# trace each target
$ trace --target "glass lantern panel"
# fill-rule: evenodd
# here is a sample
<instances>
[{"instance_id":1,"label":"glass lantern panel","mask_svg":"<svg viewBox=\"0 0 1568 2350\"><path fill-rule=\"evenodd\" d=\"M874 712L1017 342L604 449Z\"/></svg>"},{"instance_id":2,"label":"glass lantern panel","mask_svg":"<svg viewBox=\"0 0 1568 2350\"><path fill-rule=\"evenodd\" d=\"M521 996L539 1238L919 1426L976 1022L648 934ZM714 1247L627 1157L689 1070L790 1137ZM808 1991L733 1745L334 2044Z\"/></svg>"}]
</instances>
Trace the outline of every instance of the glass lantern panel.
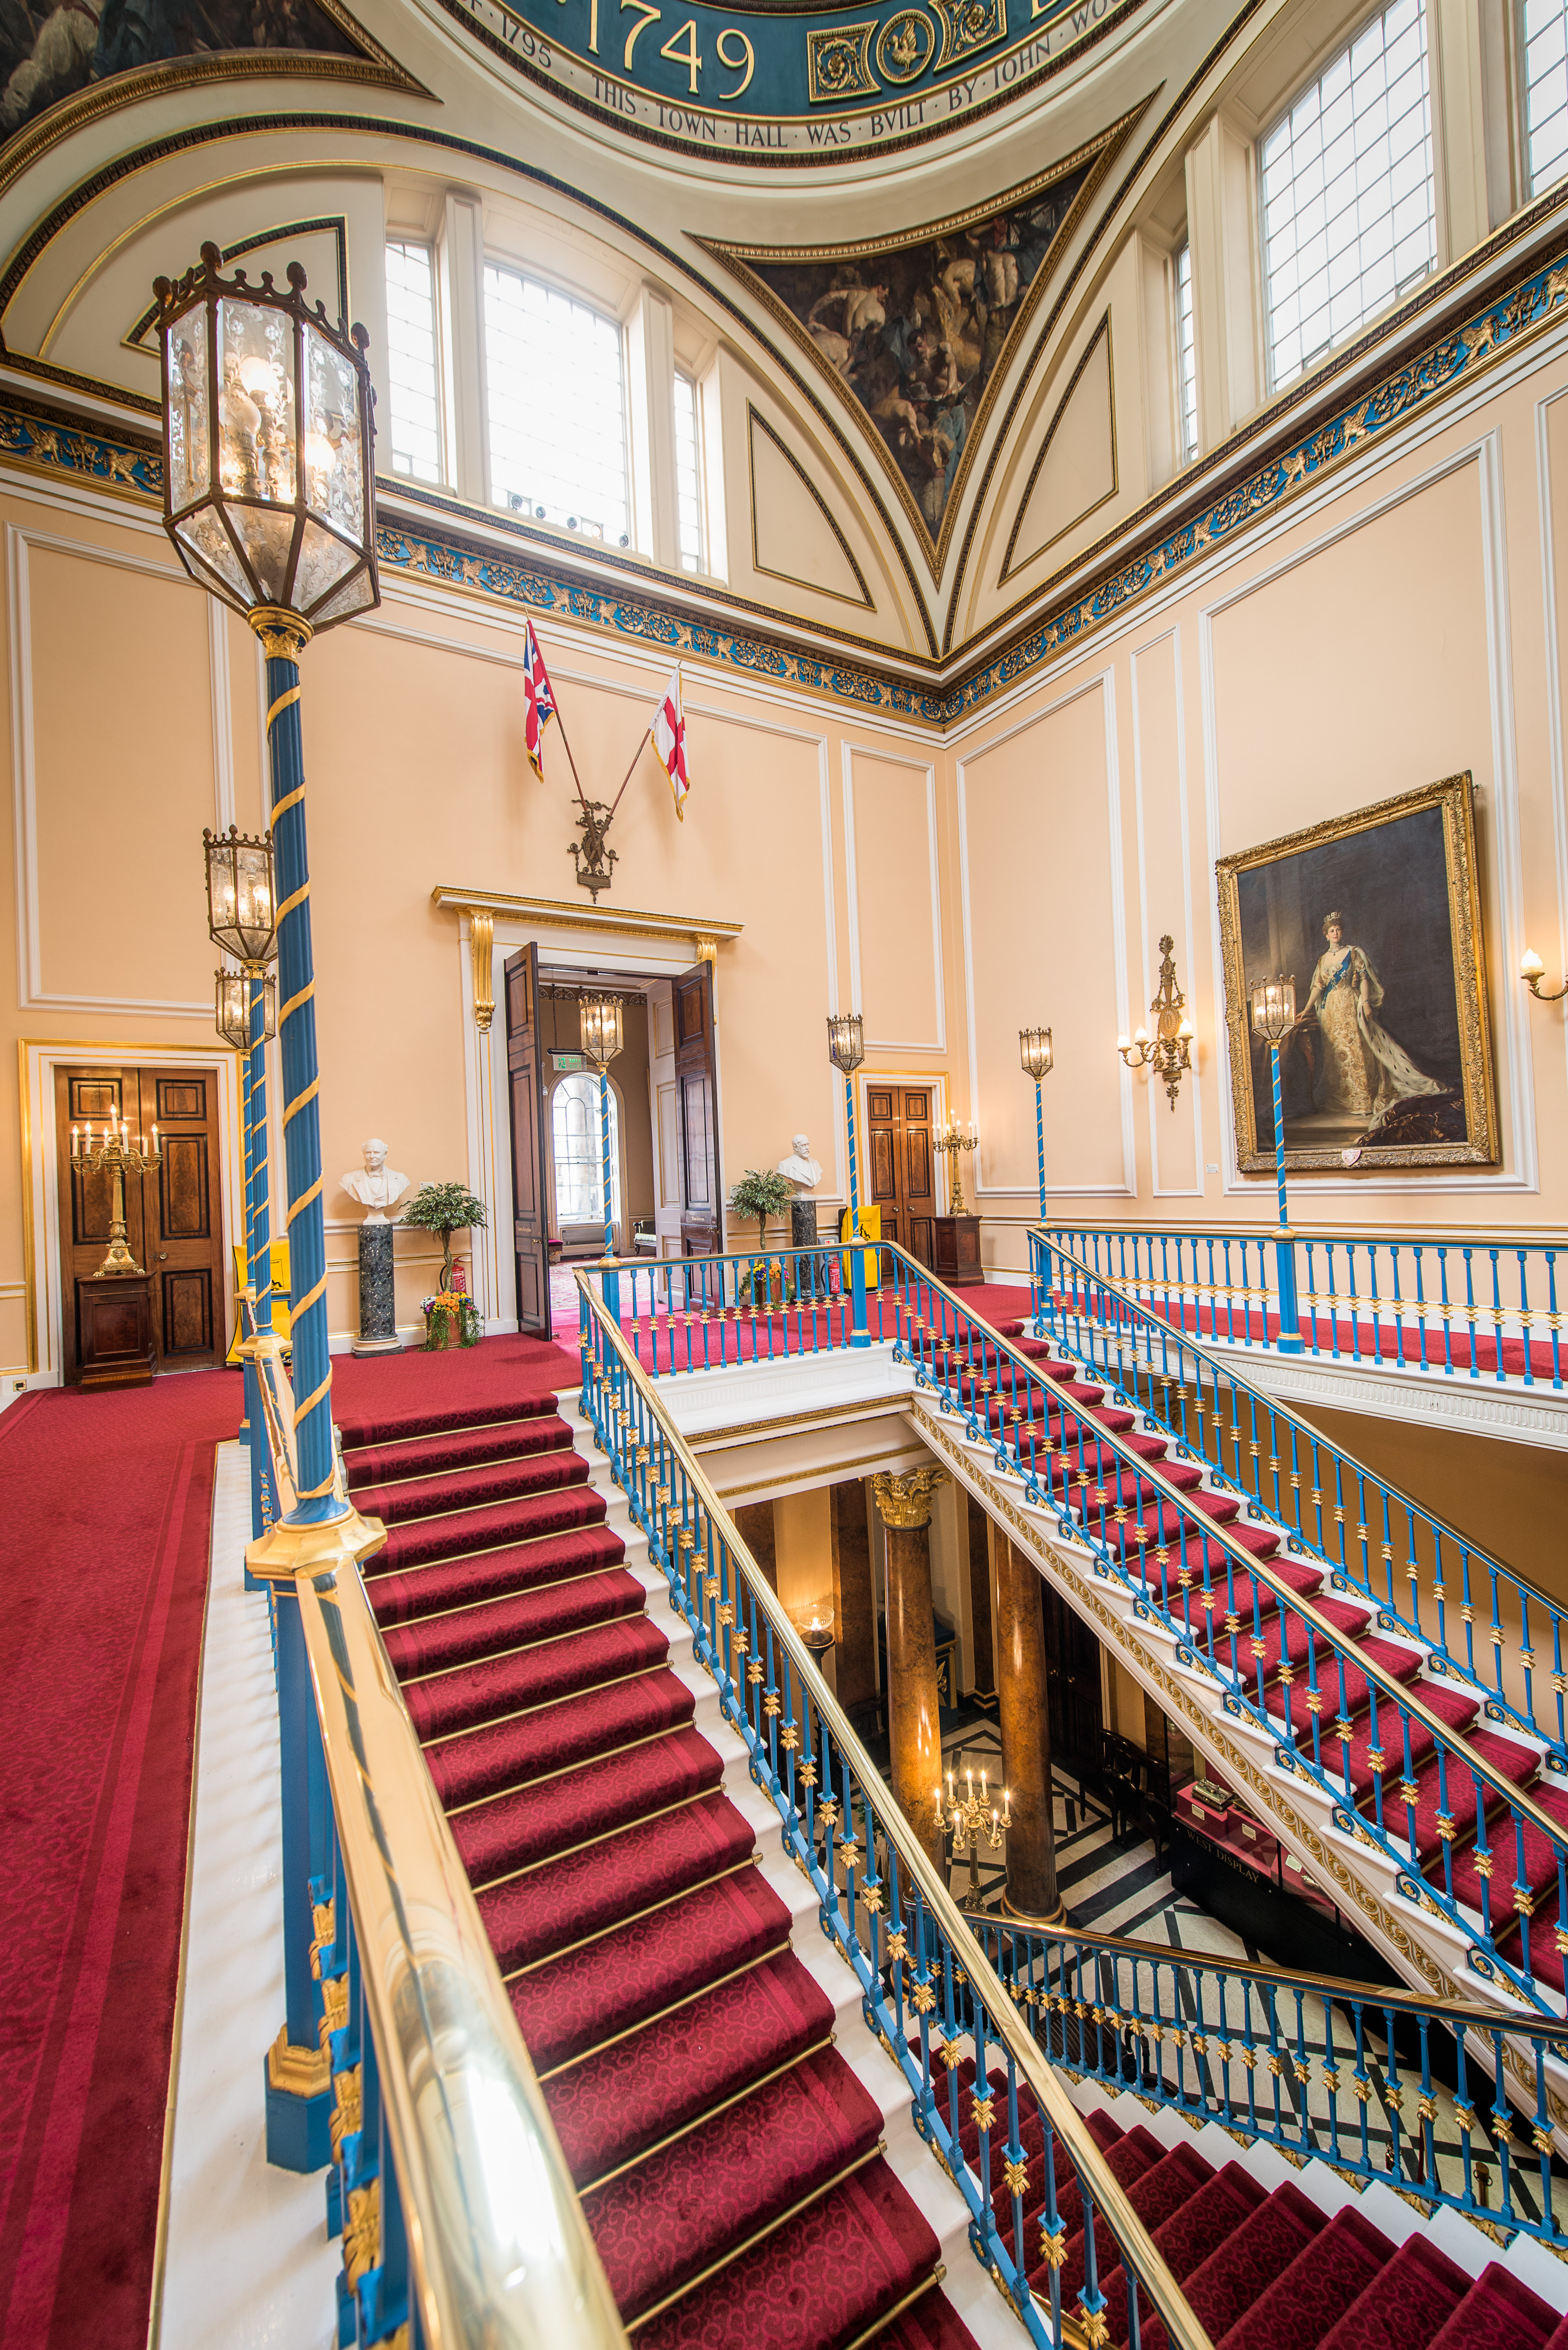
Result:
<instances>
[{"instance_id":1,"label":"glass lantern panel","mask_svg":"<svg viewBox=\"0 0 1568 2350\"><path fill-rule=\"evenodd\" d=\"M317 611L310 615L313 627L317 632L332 624L374 607L379 599L373 577L367 567Z\"/></svg>"},{"instance_id":2,"label":"glass lantern panel","mask_svg":"<svg viewBox=\"0 0 1568 2350\"><path fill-rule=\"evenodd\" d=\"M244 1051L249 1045L249 1018L248 986L243 975L227 974L220 976L218 986L217 1028L220 1034L234 1049Z\"/></svg>"},{"instance_id":3,"label":"glass lantern panel","mask_svg":"<svg viewBox=\"0 0 1568 2350\"><path fill-rule=\"evenodd\" d=\"M262 593L263 602L293 608L287 592L296 520L295 511L275 512L236 504L228 508L229 518L251 564Z\"/></svg>"},{"instance_id":4,"label":"glass lantern panel","mask_svg":"<svg viewBox=\"0 0 1568 2350\"><path fill-rule=\"evenodd\" d=\"M210 486L209 439L210 390L204 308L189 312L167 329L168 435L170 472L169 511L178 513L202 496Z\"/></svg>"},{"instance_id":5,"label":"glass lantern panel","mask_svg":"<svg viewBox=\"0 0 1568 2350\"><path fill-rule=\"evenodd\" d=\"M302 547L295 576L294 608L305 615L359 562L359 552L337 538L308 516L305 522Z\"/></svg>"},{"instance_id":6,"label":"glass lantern panel","mask_svg":"<svg viewBox=\"0 0 1568 2350\"><path fill-rule=\"evenodd\" d=\"M307 325L305 330L307 415L304 448L306 493L309 504L361 550L365 536L364 460L358 374L345 354Z\"/></svg>"},{"instance_id":7,"label":"glass lantern panel","mask_svg":"<svg viewBox=\"0 0 1568 2350\"><path fill-rule=\"evenodd\" d=\"M242 608L249 607L253 594L218 515L210 505L174 522L176 534L199 561L217 576L232 590Z\"/></svg>"},{"instance_id":8,"label":"glass lantern panel","mask_svg":"<svg viewBox=\"0 0 1568 2350\"><path fill-rule=\"evenodd\" d=\"M293 368L292 325L286 314L271 307L227 298L220 304L219 334L222 376L220 400L220 466L223 488L233 494L290 504L296 496L297 428Z\"/></svg>"}]
</instances>

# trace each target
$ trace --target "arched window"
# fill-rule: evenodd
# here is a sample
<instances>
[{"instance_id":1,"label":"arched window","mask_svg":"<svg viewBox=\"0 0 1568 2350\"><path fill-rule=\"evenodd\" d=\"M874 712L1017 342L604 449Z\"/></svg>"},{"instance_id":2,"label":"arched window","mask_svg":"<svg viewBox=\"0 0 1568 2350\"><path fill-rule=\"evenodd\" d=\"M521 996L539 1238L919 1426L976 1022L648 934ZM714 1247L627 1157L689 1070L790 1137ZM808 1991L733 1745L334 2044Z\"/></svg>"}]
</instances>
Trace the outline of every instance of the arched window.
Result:
<instances>
[{"instance_id":1,"label":"arched window","mask_svg":"<svg viewBox=\"0 0 1568 2350\"><path fill-rule=\"evenodd\" d=\"M603 1190L599 1081L587 1072L566 1076L556 1087L551 1107L557 1223L564 1234L566 1225L605 1224L606 1215ZM620 1216L618 1105L613 1084L608 1089L611 1192L610 1222L618 1222Z\"/></svg>"}]
</instances>

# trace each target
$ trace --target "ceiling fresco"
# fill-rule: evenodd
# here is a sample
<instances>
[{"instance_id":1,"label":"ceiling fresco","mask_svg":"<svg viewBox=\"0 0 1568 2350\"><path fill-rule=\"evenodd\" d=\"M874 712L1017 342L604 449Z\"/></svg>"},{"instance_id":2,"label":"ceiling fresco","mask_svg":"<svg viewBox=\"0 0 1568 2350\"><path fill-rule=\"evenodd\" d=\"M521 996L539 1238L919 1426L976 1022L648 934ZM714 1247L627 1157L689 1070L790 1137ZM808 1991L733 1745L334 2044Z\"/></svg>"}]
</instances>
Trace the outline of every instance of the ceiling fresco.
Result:
<instances>
[{"instance_id":1,"label":"ceiling fresco","mask_svg":"<svg viewBox=\"0 0 1568 2350\"><path fill-rule=\"evenodd\" d=\"M931 140L1023 95L1082 47L1155 0L876 0L854 13L779 0L722 6L694 0L443 0L448 10L522 72L624 131L669 146L763 165L808 165Z\"/></svg>"},{"instance_id":2,"label":"ceiling fresco","mask_svg":"<svg viewBox=\"0 0 1568 2350\"><path fill-rule=\"evenodd\" d=\"M742 281L835 391L869 442L939 570L946 553L960 496L1008 361L1034 315L1072 236L1142 110L1140 107L1031 181L961 214L910 229L900 236L825 247L780 248L700 239L705 249Z\"/></svg>"},{"instance_id":3,"label":"ceiling fresco","mask_svg":"<svg viewBox=\"0 0 1568 2350\"><path fill-rule=\"evenodd\" d=\"M358 58L367 54L342 20L315 0L0 0L0 141L12 138L54 104L96 84L146 66L227 53L290 52Z\"/></svg>"}]
</instances>

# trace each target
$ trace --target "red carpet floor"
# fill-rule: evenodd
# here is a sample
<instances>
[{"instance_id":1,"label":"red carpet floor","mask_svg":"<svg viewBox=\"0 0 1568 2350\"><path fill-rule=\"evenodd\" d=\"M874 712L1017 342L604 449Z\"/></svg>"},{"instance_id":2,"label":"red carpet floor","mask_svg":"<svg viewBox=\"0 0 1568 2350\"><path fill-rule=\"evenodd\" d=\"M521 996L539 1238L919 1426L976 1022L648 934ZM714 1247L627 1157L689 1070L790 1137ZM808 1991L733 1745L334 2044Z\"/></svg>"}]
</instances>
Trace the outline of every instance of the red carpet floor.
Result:
<instances>
[{"instance_id":1,"label":"red carpet floor","mask_svg":"<svg viewBox=\"0 0 1568 2350\"><path fill-rule=\"evenodd\" d=\"M171 1378L125 1394L33 1393L0 1416L0 1646L7 1663L0 1907L8 1921L0 1959L0 2334L10 2350L140 2350L147 2337L183 1901L198 1673L208 1569L214 1442L235 1432L242 1402L239 1373L217 1371Z\"/></svg>"},{"instance_id":2,"label":"red carpet floor","mask_svg":"<svg viewBox=\"0 0 1568 2350\"><path fill-rule=\"evenodd\" d=\"M198 1676L209 1559L214 1444L235 1434L243 1407L240 1373L222 1370L163 1378L148 1388L93 1396L52 1390L24 1397L0 1418L0 1650L5 1659L6 1759L0 1804L0 1913L8 1920L0 1962L0 2334L9 2350L144 2350L152 2280L170 2061L182 1920ZM335 1360L335 1408L368 1427L413 1403L428 1419L494 1411L577 1380L578 1357L532 1338L499 1337L452 1354Z\"/></svg>"},{"instance_id":3,"label":"red carpet floor","mask_svg":"<svg viewBox=\"0 0 1568 2350\"><path fill-rule=\"evenodd\" d=\"M670 1651L564 1422L545 1395L457 1426L451 1409L383 1405L358 1419L346 1394L338 1409L351 1489L389 1525L387 1550L370 1564L367 1586L623 2315L639 2321L639 2350L973 2350L972 2340L938 2286L939 2241L880 2155L881 2113L832 2044L836 2010L791 1949L791 1914L759 1873L753 1829L723 1792L721 1756L694 1726L694 1695L670 1668Z\"/></svg>"}]
</instances>

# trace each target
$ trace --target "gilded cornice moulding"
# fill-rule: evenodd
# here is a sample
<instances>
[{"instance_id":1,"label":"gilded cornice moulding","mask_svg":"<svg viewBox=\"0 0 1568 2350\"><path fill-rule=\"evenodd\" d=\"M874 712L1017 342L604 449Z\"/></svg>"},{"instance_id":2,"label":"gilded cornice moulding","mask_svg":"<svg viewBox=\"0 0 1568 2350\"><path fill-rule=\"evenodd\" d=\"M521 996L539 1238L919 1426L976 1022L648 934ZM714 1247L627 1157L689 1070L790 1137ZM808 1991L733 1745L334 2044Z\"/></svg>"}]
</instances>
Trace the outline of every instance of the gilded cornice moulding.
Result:
<instances>
[{"instance_id":1,"label":"gilded cornice moulding","mask_svg":"<svg viewBox=\"0 0 1568 2350\"><path fill-rule=\"evenodd\" d=\"M914 663L904 676L803 650L782 637L727 629L672 602L599 588L523 559L427 525L383 517L378 525L378 556L384 577L420 576L713 665L724 671L805 690L840 705L944 730L1071 654L1157 588L1165 586L1368 447L1376 446L1525 342L1568 317L1568 244L1501 291L1461 323L1266 461L1165 535L1151 540L1021 632L1004 649L947 683L922 678ZM129 434L86 429L78 420L9 393L0 398L0 465L72 477L121 494L159 502L162 494L161 452Z\"/></svg>"}]
</instances>

